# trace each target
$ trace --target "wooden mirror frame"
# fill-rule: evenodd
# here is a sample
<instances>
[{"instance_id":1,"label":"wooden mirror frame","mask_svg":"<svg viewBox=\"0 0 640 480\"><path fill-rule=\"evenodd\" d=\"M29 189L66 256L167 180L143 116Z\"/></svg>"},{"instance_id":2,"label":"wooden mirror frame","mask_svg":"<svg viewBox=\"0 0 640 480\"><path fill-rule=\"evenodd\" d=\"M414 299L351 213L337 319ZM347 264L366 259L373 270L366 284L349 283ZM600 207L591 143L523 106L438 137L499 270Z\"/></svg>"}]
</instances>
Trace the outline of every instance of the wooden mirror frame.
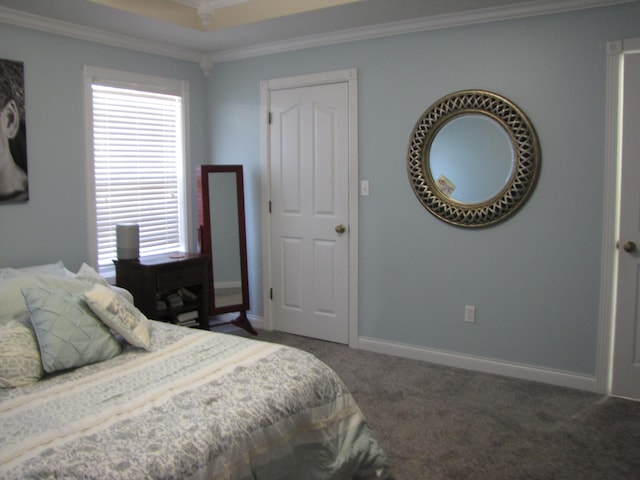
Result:
<instances>
[{"instance_id":1,"label":"wooden mirror frame","mask_svg":"<svg viewBox=\"0 0 640 480\"><path fill-rule=\"evenodd\" d=\"M504 97L491 92L480 90L463 90L443 97L429 107L418 120L411 135L407 159L408 174L414 193L425 208L436 217L448 223L463 227L485 227L504 220L518 210L532 193L538 177L540 168L540 148L534 128L525 114L513 103ZM473 204L464 204L457 202L443 194L437 186L430 172L428 155L434 138L443 125L455 117L468 113L485 115L499 123L509 136L513 145L515 167L513 175L507 185L490 200Z\"/></svg>"},{"instance_id":2,"label":"wooden mirror frame","mask_svg":"<svg viewBox=\"0 0 640 480\"><path fill-rule=\"evenodd\" d=\"M246 311L250 308L247 259L244 196L243 169L242 165L201 165L196 168L196 177L198 200L198 238L200 253L210 256L209 269L209 315L218 315L235 312L239 312L239 316L235 320L216 322L213 326L225 325L229 323L242 328L253 334L258 334L251 325L246 315ZM217 306L214 288L215 271L214 266L214 254L211 235L212 228L220 228L212 223L210 197L210 177L211 173L234 173L236 184L236 198L238 219L241 284L241 303Z\"/></svg>"}]
</instances>

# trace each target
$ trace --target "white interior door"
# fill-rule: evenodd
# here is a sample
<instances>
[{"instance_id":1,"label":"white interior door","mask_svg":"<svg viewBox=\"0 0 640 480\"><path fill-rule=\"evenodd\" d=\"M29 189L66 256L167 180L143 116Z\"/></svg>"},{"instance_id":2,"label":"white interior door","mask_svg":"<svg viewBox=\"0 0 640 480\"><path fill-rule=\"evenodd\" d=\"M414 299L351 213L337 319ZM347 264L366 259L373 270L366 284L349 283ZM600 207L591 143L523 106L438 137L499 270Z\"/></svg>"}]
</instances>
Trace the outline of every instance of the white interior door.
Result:
<instances>
[{"instance_id":1,"label":"white interior door","mask_svg":"<svg viewBox=\"0 0 640 480\"><path fill-rule=\"evenodd\" d=\"M623 66L621 96L621 141L620 214L619 221L616 307L612 380L612 394L632 398L640 399L640 162L640 42L637 42L637 50L625 52L622 57Z\"/></svg>"},{"instance_id":2,"label":"white interior door","mask_svg":"<svg viewBox=\"0 0 640 480\"><path fill-rule=\"evenodd\" d=\"M340 82L327 84L275 90L270 92L270 211L271 309L274 329L287 332L342 343L349 343L349 118L348 83Z\"/></svg>"}]
</instances>

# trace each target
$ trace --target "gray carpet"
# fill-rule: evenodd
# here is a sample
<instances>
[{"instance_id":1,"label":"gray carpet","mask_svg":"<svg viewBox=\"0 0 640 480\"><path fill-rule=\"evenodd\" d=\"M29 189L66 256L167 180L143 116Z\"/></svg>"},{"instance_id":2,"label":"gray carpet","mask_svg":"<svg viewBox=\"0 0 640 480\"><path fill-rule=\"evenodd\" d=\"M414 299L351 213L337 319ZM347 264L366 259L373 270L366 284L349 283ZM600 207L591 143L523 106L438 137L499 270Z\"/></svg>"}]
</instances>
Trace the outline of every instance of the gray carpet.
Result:
<instances>
[{"instance_id":1,"label":"gray carpet","mask_svg":"<svg viewBox=\"0 0 640 480\"><path fill-rule=\"evenodd\" d=\"M532 382L473 372L380 354L350 349L342 345L276 332L260 331L257 338L231 327L227 332L291 346L310 352L332 367L341 377L362 409L380 445L386 452L397 480L446 479L603 479L640 479L640 403Z\"/></svg>"}]
</instances>

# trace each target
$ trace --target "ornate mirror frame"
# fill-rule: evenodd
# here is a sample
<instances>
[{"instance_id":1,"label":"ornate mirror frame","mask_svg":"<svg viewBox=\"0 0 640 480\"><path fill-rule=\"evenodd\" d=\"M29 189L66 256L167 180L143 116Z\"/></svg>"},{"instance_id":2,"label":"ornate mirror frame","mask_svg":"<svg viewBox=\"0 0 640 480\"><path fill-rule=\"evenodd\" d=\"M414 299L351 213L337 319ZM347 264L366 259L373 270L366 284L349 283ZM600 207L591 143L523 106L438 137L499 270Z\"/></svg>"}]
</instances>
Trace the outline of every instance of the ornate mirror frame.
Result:
<instances>
[{"instance_id":1,"label":"ornate mirror frame","mask_svg":"<svg viewBox=\"0 0 640 480\"><path fill-rule=\"evenodd\" d=\"M538 177L540 168L540 152L538 140L532 125L524 113L514 104L506 98L491 92L479 90L463 90L443 97L428 108L418 120L412 132L408 154L408 174L414 192L419 200L428 211L445 222L462 227L482 227L494 224L505 219L523 205L532 192ZM437 186L429 167L429 154L431 145L438 131L449 121L463 114L479 114L488 116L503 127L511 140L514 154L514 164L513 173L503 189L487 201L476 203L466 203L458 202L442 192Z\"/></svg>"}]
</instances>

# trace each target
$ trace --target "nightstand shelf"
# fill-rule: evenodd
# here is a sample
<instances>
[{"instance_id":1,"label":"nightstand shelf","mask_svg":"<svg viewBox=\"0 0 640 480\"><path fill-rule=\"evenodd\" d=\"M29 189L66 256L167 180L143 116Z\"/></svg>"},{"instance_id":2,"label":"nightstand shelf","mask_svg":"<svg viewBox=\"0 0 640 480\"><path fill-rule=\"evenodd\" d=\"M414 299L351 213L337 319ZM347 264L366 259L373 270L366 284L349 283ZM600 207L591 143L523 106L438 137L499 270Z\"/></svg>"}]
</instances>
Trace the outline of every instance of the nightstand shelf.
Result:
<instances>
[{"instance_id":1,"label":"nightstand shelf","mask_svg":"<svg viewBox=\"0 0 640 480\"><path fill-rule=\"evenodd\" d=\"M179 256L175 254L164 254L142 257L137 260L114 260L116 271L116 285L126 289L132 293L136 307L149 318L183 325L209 329L208 321L209 309L208 299L209 289L209 279L208 272L209 256L191 253L184 253Z\"/></svg>"}]
</instances>

